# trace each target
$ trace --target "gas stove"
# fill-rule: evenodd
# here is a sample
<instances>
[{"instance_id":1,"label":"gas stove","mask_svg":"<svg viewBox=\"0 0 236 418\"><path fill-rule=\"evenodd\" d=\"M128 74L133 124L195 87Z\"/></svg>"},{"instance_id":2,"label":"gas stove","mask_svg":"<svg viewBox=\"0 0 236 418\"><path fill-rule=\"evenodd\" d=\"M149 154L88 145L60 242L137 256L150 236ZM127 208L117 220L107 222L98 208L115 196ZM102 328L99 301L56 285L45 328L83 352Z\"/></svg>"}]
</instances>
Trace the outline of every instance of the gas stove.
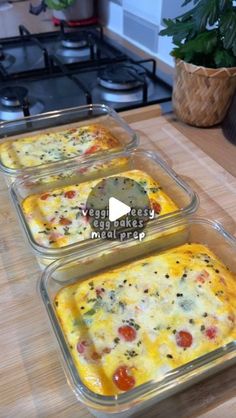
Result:
<instances>
[{"instance_id":1,"label":"gas stove","mask_svg":"<svg viewBox=\"0 0 236 418\"><path fill-rule=\"evenodd\" d=\"M101 25L89 25L85 27L69 28L61 21L60 29L54 32L35 34L31 34L24 25L19 26L19 36L1 40L0 51L0 120L11 120L48 111L63 109L93 103L104 103L118 110L126 110L151 104L171 101L171 87L156 75L156 63L153 59L145 60L140 60L134 55L105 37Z\"/></svg>"}]
</instances>

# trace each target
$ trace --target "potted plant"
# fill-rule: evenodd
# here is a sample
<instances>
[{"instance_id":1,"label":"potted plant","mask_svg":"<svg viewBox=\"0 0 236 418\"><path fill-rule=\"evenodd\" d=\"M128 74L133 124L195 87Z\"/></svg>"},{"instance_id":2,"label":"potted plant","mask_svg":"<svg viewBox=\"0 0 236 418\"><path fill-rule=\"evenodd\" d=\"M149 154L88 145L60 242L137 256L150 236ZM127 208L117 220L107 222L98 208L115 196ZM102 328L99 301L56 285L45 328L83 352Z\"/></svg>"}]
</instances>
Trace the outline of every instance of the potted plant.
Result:
<instances>
[{"instance_id":1,"label":"potted plant","mask_svg":"<svg viewBox=\"0 0 236 418\"><path fill-rule=\"evenodd\" d=\"M175 46L171 54L175 57L176 67L176 73L173 91L173 108L178 118L191 125L202 127L209 127L221 122L226 114L236 88L236 7L233 0L185 0L182 6L193 3L193 8L175 19L164 19L165 29L161 31L160 35L171 36Z\"/></svg>"},{"instance_id":2,"label":"potted plant","mask_svg":"<svg viewBox=\"0 0 236 418\"><path fill-rule=\"evenodd\" d=\"M30 5L30 13L37 15L46 10L47 8L52 9L53 16L58 19L61 20L69 21L82 20L91 18L94 14L94 0L42 0L40 4L37 6Z\"/></svg>"}]
</instances>

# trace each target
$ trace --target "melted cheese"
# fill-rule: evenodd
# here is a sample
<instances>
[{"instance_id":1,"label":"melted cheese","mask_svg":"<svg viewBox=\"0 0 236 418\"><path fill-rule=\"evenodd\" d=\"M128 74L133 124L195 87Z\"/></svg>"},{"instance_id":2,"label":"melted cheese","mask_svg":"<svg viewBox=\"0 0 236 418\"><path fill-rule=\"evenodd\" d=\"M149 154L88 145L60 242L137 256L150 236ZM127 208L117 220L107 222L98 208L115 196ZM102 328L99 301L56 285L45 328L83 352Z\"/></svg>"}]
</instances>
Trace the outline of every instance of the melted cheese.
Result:
<instances>
[{"instance_id":1,"label":"melted cheese","mask_svg":"<svg viewBox=\"0 0 236 418\"><path fill-rule=\"evenodd\" d=\"M83 216L82 211L86 206L86 202L90 192L102 179L99 179L57 189L41 194L30 195L22 202L22 206L25 217L35 241L41 246L54 248L63 247L90 238L92 230L87 218ZM161 209L159 214L162 215L176 211L178 209L174 202L170 199L152 178L145 173L138 170L132 170L118 174L134 180L142 185L146 192L152 204L157 203ZM117 175L108 177L110 178L114 177L114 182Z\"/></svg>"},{"instance_id":2,"label":"melted cheese","mask_svg":"<svg viewBox=\"0 0 236 418\"><path fill-rule=\"evenodd\" d=\"M111 149L119 148L120 144L119 140L112 135L106 128L100 125L92 125L75 128L73 128L60 132L45 133L18 139L14 141L7 141L0 144L0 161L6 168L16 169L28 167L39 166L43 164L62 160L78 156L92 154L99 151Z\"/></svg>"},{"instance_id":3,"label":"melted cheese","mask_svg":"<svg viewBox=\"0 0 236 418\"><path fill-rule=\"evenodd\" d=\"M186 244L162 253L154 255L99 275L83 282L79 282L61 289L55 298L56 311L69 346L74 363L83 382L93 392L104 395L114 395L121 392L114 383L113 376L118 367L123 366L128 367L135 383L135 387L152 379L162 378L166 372L190 361L230 342L236 338L235 320L236 316L236 278L216 256L205 246L198 244ZM134 341L126 341L119 333L119 328L129 324L136 334ZM178 337L182 332L187 333L192 338L190 347L178 346Z\"/></svg>"}]
</instances>

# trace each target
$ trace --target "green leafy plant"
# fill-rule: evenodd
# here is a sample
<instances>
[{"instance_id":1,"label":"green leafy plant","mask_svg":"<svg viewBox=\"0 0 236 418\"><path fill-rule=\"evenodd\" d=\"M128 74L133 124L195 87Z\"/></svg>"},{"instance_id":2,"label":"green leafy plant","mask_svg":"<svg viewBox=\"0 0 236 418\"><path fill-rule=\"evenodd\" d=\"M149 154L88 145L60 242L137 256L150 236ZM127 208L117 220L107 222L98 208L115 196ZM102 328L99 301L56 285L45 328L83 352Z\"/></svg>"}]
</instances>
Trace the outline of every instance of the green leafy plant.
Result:
<instances>
[{"instance_id":1,"label":"green leafy plant","mask_svg":"<svg viewBox=\"0 0 236 418\"><path fill-rule=\"evenodd\" d=\"M202 66L213 68L228 67L232 67L236 66L236 7L233 0L185 0L181 7L193 2L193 8L175 19L162 19L166 28L161 31L159 35L164 35L171 36L175 47L171 53L175 58L179 58L187 62Z\"/></svg>"},{"instance_id":2,"label":"green leafy plant","mask_svg":"<svg viewBox=\"0 0 236 418\"><path fill-rule=\"evenodd\" d=\"M73 4L74 4L75 0L45 0L45 4L46 4L48 8L56 10L62 10L67 8Z\"/></svg>"}]
</instances>

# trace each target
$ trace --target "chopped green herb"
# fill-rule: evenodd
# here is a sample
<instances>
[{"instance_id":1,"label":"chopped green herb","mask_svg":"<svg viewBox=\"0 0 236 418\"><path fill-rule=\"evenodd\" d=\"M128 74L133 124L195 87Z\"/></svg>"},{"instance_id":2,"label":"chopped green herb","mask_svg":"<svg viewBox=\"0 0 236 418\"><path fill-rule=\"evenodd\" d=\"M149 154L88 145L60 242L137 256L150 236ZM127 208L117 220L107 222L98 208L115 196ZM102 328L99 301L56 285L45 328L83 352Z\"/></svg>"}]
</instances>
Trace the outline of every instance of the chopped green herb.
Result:
<instances>
[{"instance_id":1,"label":"chopped green herb","mask_svg":"<svg viewBox=\"0 0 236 418\"><path fill-rule=\"evenodd\" d=\"M91 309L86 312L85 311L85 315L90 316L94 315L96 312L97 311L93 308Z\"/></svg>"}]
</instances>

